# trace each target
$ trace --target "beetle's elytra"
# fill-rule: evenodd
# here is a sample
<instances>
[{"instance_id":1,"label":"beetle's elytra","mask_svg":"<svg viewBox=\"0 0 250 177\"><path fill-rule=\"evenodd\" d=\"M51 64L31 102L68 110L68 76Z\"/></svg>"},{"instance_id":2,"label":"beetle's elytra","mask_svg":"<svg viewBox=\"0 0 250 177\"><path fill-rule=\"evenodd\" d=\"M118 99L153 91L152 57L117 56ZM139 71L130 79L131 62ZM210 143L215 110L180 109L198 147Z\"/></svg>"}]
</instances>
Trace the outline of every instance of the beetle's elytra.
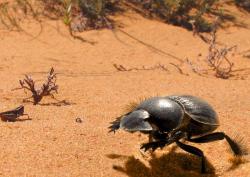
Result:
<instances>
[{"instance_id":1,"label":"beetle's elytra","mask_svg":"<svg viewBox=\"0 0 250 177\"><path fill-rule=\"evenodd\" d=\"M159 97L152 97L142 102L130 112L116 119L110 127L110 131L114 131L121 129L131 132L138 131L149 134L150 141L140 147L146 151L150 149L154 150L165 146L175 142L180 148L201 158L201 172L206 173L205 162L205 156L201 150L193 146L187 145L179 141L182 139L196 143L205 143L219 140L226 139L235 155L242 155L242 151L239 145L223 132L214 132L219 125L218 117L212 106L200 98L188 95L171 95L173 96Z\"/></svg>"}]
</instances>

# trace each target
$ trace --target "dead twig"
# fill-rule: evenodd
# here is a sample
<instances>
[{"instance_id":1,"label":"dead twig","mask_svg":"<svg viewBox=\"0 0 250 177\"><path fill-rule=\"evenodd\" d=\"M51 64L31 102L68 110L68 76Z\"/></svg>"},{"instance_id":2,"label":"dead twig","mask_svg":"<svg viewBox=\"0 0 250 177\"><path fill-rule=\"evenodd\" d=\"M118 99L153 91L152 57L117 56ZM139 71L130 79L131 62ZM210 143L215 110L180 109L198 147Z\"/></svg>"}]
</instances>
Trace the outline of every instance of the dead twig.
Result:
<instances>
[{"instance_id":1,"label":"dead twig","mask_svg":"<svg viewBox=\"0 0 250 177\"><path fill-rule=\"evenodd\" d=\"M202 70L196 65L187 58L186 57L186 62L193 72L201 76L202 76L201 72Z\"/></svg>"},{"instance_id":2,"label":"dead twig","mask_svg":"<svg viewBox=\"0 0 250 177\"><path fill-rule=\"evenodd\" d=\"M116 69L117 71L122 72L136 71L140 71L145 70L143 71L147 70L146 71L150 70L154 70L158 69L169 72L169 71L166 66L165 66L161 64L155 65L151 67L147 67L143 66L139 68L135 67L131 68L127 68L122 65L113 64L113 65Z\"/></svg>"},{"instance_id":3,"label":"dead twig","mask_svg":"<svg viewBox=\"0 0 250 177\"><path fill-rule=\"evenodd\" d=\"M188 76L188 74L183 72L183 69L182 71L181 66L173 63L168 63L173 66L177 69L180 74Z\"/></svg>"},{"instance_id":4,"label":"dead twig","mask_svg":"<svg viewBox=\"0 0 250 177\"><path fill-rule=\"evenodd\" d=\"M33 104L35 105L39 103L45 95L46 96L51 96L53 99L54 97L53 93L57 93L58 87L58 85L56 85L56 75L54 71L53 67L52 67L48 75L46 82L42 85L40 89L37 89L35 86L35 81L29 76L27 75L26 74L24 79L19 81L21 88L16 88L19 89L24 89L24 91L29 90L32 94L32 96L28 98L25 98L24 101L26 101L30 99L31 98L33 98Z\"/></svg>"}]
</instances>

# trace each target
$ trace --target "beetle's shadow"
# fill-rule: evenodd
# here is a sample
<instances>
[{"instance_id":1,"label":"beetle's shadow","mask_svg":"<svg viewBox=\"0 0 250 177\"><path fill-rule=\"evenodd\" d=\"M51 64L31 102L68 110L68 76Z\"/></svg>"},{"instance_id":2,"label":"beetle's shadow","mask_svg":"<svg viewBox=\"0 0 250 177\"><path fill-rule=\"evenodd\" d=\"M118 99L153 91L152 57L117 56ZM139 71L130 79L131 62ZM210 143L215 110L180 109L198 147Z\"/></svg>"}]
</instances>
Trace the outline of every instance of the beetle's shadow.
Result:
<instances>
[{"instance_id":1,"label":"beetle's shadow","mask_svg":"<svg viewBox=\"0 0 250 177\"><path fill-rule=\"evenodd\" d=\"M194 156L190 154L184 153L171 152L165 155L159 156L161 157L152 156L151 160L149 160L149 167L141 161L133 156L125 156L114 154L110 154L106 156L113 159L116 158L126 158L124 166L113 165L113 169L125 174L126 174L130 177L186 177L198 177L202 176L207 177L216 177L215 170L211 163L207 161L206 162L207 174L200 174L201 161L199 158Z\"/></svg>"}]
</instances>

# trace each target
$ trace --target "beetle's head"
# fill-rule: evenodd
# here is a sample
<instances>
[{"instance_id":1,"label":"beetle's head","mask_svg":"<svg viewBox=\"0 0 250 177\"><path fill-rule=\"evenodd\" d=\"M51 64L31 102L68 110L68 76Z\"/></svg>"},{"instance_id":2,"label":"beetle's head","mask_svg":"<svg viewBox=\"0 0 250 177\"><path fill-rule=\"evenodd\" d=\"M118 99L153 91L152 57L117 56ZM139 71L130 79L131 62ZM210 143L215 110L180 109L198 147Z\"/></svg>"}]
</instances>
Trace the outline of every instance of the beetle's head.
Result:
<instances>
[{"instance_id":1,"label":"beetle's head","mask_svg":"<svg viewBox=\"0 0 250 177\"><path fill-rule=\"evenodd\" d=\"M136 110L127 114L121 118L120 124L120 128L130 132L140 131L145 132L152 131L153 129L152 125L148 122L148 120L150 116L148 112L144 110L140 109L142 110Z\"/></svg>"}]
</instances>

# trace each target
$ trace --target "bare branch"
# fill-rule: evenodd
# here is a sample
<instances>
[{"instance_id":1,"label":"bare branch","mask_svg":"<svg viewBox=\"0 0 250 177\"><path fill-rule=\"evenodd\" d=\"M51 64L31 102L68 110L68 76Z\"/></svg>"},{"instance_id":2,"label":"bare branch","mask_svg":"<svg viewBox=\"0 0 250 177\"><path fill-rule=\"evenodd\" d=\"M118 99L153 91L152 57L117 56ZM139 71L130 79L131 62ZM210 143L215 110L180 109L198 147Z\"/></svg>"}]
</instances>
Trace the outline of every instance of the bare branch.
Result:
<instances>
[{"instance_id":1,"label":"bare branch","mask_svg":"<svg viewBox=\"0 0 250 177\"><path fill-rule=\"evenodd\" d=\"M189 75L185 73L184 73L180 66L176 64L172 63L168 63L170 64L176 68L179 72L180 74L185 75Z\"/></svg>"},{"instance_id":2,"label":"bare branch","mask_svg":"<svg viewBox=\"0 0 250 177\"><path fill-rule=\"evenodd\" d=\"M44 83L40 89L36 89L35 85L35 81L29 76L27 75L26 74L24 79L19 81L21 88L29 90L32 94L33 102L34 105L38 104L42 99L45 96L53 96L53 93L57 93L58 87L58 85L56 85L56 75L54 71L54 68L52 67L48 74L46 82ZM26 100L28 99L23 99Z\"/></svg>"},{"instance_id":3,"label":"bare branch","mask_svg":"<svg viewBox=\"0 0 250 177\"><path fill-rule=\"evenodd\" d=\"M215 72L215 76L220 78L227 79L231 76L232 76L231 72L234 65L234 63L230 61L227 57L227 55L235 49L238 47L235 45L230 47L218 48L217 49L216 40L216 34L219 21L219 19L218 17L215 21L211 35L210 43L208 53L207 60L208 64ZM224 64L224 67L222 67L222 64Z\"/></svg>"}]
</instances>

